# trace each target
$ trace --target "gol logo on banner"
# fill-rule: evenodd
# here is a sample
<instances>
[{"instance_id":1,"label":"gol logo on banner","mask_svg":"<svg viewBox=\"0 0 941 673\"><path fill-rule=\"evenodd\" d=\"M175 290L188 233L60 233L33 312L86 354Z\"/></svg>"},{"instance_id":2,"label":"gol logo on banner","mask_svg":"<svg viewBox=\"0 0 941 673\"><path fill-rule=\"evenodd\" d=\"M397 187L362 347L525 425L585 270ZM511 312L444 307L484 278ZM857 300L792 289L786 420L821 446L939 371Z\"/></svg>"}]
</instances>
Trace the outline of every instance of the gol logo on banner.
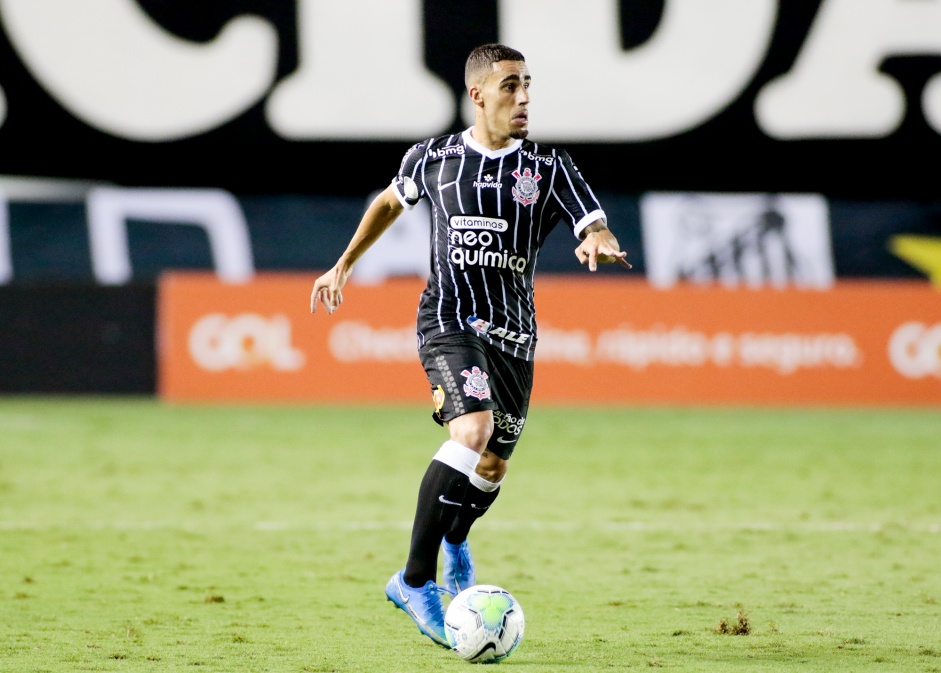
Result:
<instances>
[{"instance_id":1,"label":"gol logo on banner","mask_svg":"<svg viewBox=\"0 0 941 673\"><path fill-rule=\"evenodd\" d=\"M193 361L204 370L216 372L232 369L243 370L266 366L278 371L292 371L300 369L305 363L305 354L291 344L291 323L286 315L279 314L269 317L254 313L243 313L230 317L220 313L210 313L194 323L189 333L188 348Z\"/></svg>"},{"instance_id":2,"label":"gol logo on banner","mask_svg":"<svg viewBox=\"0 0 941 673\"><path fill-rule=\"evenodd\" d=\"M941 323L930 326L920 322L907 322L898 327L892 335L888 345L889 358L895 370L907 378L916 379L924 378L931 375L941 379Z\"/></svg>"}]
</instances>

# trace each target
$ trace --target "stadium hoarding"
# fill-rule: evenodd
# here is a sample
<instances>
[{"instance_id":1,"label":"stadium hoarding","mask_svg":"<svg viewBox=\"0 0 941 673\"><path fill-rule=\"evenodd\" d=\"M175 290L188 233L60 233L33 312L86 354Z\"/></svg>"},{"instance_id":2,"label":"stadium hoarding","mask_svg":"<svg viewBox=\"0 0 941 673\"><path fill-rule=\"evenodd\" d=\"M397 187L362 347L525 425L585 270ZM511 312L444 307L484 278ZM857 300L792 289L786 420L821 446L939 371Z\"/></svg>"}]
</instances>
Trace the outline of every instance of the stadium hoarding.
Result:
<instances>
[{"instance_id":1,"label":"stadium hoarding","mask_svg":"<svg viewBox=\"0 0 941 673\"><path fill-rule=\"evenodd\" d=\"M257 272L308 272L331 265L347 246L374 191L364 196L264 195L238 196L221 189L171 188L127 188L69 181L8 180L0 177L0 286L63 282L108 284L153 283L164 269L212 270L226 280L243 280ZM664 192L646 192L640 195L597 191L611 226L636 271L660 287L678 280L826 287L835 279L923 278L941 266L941 256L933 263L929 248L941 241L941 201L848 201L829 199L820 194ZM358 263L354 275L364 281L428 273L430 205L425 200L403 214ZM576 242L562 225L549 235L539 253L538 273L583 273L572 252ZM602 268L599 274L622 275L619 269Z\"/></svg>"},{"instance_id":2,"label":"stadium hoarding","mask_svg":"<svg viewBox=\"0 0 941 673\"><path fill-rule=\"evenodd\" d=\"M0 394L43 394L154 395L156 383L156 357L154 344L156 288L153 284L137 284L118 287L59 283L51 284L34 283L14 286L0 285Z\"/></svg>"},{"instance_id":3,"label":"stadium hoarding","mask_svg":"<svg viewBox=\"0 0 941 673\"><path fill-rule=\"evenodd\" d=\"M659 290L639 280L604 277L578 279L543 276L537 281L536 302L540 328L534 401L553 403L614 404L848 404L933 405L941 404L941 306L938 291L922 281L840 282L828 290L681 286ZM164 275L158 284L158 394L167 401L342 403L432 402L417 355L413 318L423 281L417 278L347 286L343 307L333 315L309 313L308 302L313 276L302 274L261 274L249 283L224 283L211 274L175 273ZM579 310L586 296L604 296L605 312Z\"/></svg>"}]
</instances>

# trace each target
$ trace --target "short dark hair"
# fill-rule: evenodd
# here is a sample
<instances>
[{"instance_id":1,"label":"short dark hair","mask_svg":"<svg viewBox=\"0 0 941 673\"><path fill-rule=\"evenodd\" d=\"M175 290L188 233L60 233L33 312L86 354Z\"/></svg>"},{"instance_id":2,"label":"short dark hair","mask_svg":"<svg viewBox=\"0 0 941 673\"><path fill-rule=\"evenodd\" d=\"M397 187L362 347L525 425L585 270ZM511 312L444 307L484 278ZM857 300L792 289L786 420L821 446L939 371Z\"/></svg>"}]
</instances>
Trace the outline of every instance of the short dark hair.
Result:
<instances>
[{"instance_id":1,"label":"short dark hair","mask_svg":"<svg viewBox=\"0 0 941 673\"><path fill-rule=\"evenodd\" d=\"M485 76L491 72L493 63L506 60L526 62L523 54L516 50L505 45L493 43L481 45L473 49L466 60L465 69L465 84L469 87L481 75Z\"/></svg>"}]
</instances>

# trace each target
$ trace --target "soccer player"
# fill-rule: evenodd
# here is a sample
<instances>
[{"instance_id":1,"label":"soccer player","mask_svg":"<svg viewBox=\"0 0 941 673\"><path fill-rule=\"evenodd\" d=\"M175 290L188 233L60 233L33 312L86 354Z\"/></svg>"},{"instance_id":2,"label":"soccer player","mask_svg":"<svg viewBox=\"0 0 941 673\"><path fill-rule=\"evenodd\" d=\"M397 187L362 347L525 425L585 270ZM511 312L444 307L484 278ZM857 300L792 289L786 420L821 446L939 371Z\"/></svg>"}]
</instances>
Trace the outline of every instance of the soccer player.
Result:
<instances>
[{"instance_id":1,"label":"soccer player","mask_svg":"<svg viewBox=\"0 0 941 673\"><path fill-rule=\"evenodd\" d=\"M594 272L600 263L618 263L631 268L607 224L601 205L565 151L527 140L531 78L522 53L501 44L488 44L475 48L466 60L465 83L475 111L474 125L462 133L426 139L409 148L392 183L371 202L349 244L334 267L315 281L310 300L312 313L320 302L331 315L343 301L342 290L356 261L404 210L428 198L433 212L430 277L420 299L417 322L419 356L430 384L435 421L447 428L449 437L435 453L421 481L406 567L392 576L386 587L386 597L413 619L422 633L446 648L441 591L453 594L478 582L467 539L470 528L496 500L511 456L523 430L529 406L537 332L534 310L533 288L538 251L554 226L561 221L579 241L574 254ZM439 548L444 549L443 589L436 583Z\"/></svg>"}]
</instances>

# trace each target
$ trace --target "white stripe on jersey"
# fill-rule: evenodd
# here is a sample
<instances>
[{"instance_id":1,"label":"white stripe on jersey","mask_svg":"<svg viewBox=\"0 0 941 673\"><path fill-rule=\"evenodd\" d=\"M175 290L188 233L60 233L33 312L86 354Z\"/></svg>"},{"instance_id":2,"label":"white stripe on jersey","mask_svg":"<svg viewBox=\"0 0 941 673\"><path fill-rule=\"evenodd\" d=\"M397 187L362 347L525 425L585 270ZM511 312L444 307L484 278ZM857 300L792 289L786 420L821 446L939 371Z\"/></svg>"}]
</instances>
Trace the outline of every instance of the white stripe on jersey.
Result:
<instances>
[{"instance_id":1,"label":"white stripe on jersey","mask_svg":"<svg viewBox=\"0 0 941 673\"><path fill-rule=\"evenodd\" d=\"M482 159L480 162L477 177L477 182L482 182L485 161ZM477 189L477 194L478 212L483 212L482 194L483 190ZM494 308L492 302L488 301L489 317L489 321L492 323L494 319ZM481 273L484 284L484 288L487 295L489 298L489 288L487 283L485 274ZM488 341L492 344L493 340L489 337L486 337ZM470 292L473 292L472 287ZM477 315L475 311L474 315Z\"/></svg>"},{"instance_id":2,"label":"white stripe on jersey","mask_svg":"<svg viewBox=\"0 0 941 673\"><path fill-rule=\"evenodd\" d=\"M483 190L477 188L477 195L478 207L480 213L484 212L482 200L482 196ZM482 160L481 159L477 177L477 183L482 182L483 172L485 161Z\"/></svg>"},{"instance_id":3,"label":"white stripe on jersey","mask_svg":"<svg viewBox=\"0 0 941 673\"><path fill-rule=\"evenodd\" d=\"M442 303L443 299L443 287L442 274L440 268L437 274L434 274L434 266L441 259L438 249L438 237L434 235L434 214L432 214L431 230L435 253L432 260L431 269L432 273L438 277L438 284L439 300L437 310L437 317L441 333L445 332L445 327L443 319ZM423 177L427 160L427 149L431 146L433 139L426 140L426 151L421 160L417 162L412 174L413 176L420 173ZM428 196L427 188L425 188L424 195ZM422 178L422 185L425 187L424 182Z\"/></svg>"},{"instance_id":4,"label":"white stripe on jersey","mask_svg":"<svg viewBox=\"0 0 941 673\"><path fill-rule=\"evenodd\" d=\"M514 198L515 210L515 218L513 234L513 247L517 250L517 238L520 222L520 212L521 204ZM522 172L522 160L523 158L521 153L517 153L517 163L516 172ZM518 303L517 309L518 315L518 321L521 326L523 323L523 315L522 308ZM514 348L514 356L519 357L519 344L517 343ZM504 305L506 305L505 292L504 287ZM526 291L525 283L523 283L523 292Z\"/></svg>"},{"instance_id":5,"label":"white stripe on jersey","mask_svg":"<svg viewBox=\"0 0 941 673\"><path fill-rule=\"evenodd\" d=\"M442 332L446 332L443 316L443 301L444 295L442 281L442 274L439 272L439 287L438 322ZM457 290L457 282L452 265L448 264L449 271L452 278L452 285L455 289L454 293L457 301L457 310L459 316L460 314L460 296ZM443 191L439 189L438 193L441 206L441 211L444 216L444 222L447 223L449 217L444 200ZM439 185L448 157L444 157L441 162L438 179ZM445 238L449 249L450 244L447 238L447 228L445 228ZM450 144L452 140L453 136L446 141ZM447 259L447 252L444 258ZM463 324L460 328L463 329Z\"/></svg>"},{"instance_id":6,"label":"white stripe on jersey","mask_svg":"<svg viewBox=\"0 0 941 673\"><path fill-rule=\"evenodd\" d=\"M535 335L536 329L535 314L534 291L535 271L539 253L542 249L535 244L540 240L544 212L550 201L548 198L543 200L541 206L540 217L536 219L537 223L534 240L531 233L531 246L534 250L533 258L531 264L529 278L529 289L533 290L529 296L529 333ZM560 163L558 154L556 150L552 148L551 153L553 160L554 167L550 175L548 193L554 195L554 186L556 174L556 168ZM538 154L538 144L534 143L534 153Z\"/></svg>"}]
</instances>

